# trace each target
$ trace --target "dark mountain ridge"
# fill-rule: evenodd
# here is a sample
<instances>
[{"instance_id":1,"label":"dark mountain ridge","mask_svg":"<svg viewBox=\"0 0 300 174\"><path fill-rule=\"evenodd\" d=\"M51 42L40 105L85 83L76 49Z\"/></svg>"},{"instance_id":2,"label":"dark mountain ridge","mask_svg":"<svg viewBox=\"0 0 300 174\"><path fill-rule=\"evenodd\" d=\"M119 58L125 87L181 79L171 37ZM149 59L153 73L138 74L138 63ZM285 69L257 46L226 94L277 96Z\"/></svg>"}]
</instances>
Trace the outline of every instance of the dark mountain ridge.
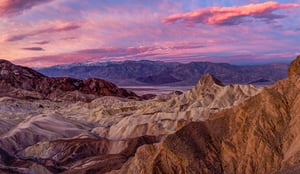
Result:
<instances>
[{"instance_id":1,"label":"dark mountain ridge","mask_svg":"<svg viewBox=\"0 0 300 174\"><path fill-rule=\"evenodd\" d=\"M9 96L25 98L47 99L56 100L82 100L86 101L91 100L97 97L104 96L110 96L127 97L138 98L138 96L132 92L126 90L118 87L114 84L110 82L100 79L94 78L90 78L85 80L81 80L73 78L67 77L48 77L29 68L15 65L8 61L4 60L0 60L0 96Z\"/></svg>"},{"instance_id":2,"label":"dark mountain ridge","mask_svg":"<svg viewBox=\"0 0 300 174\"><path fill-rule=\"evenodd\" d=\"M80 64L74 64L37 69L39 72L49 76L55 77L64 76L82 79L90 78L92 77L101 78L123 86L140 85L159 85L182 86L190 86L195 85L201 76L207 73L211 74L226 84L238 83L241 84L248 84L254 82L258 85L262 78L264 84L271 84L278 80L287 77L288 64L279 63L260 65L234 65L226 63L197 62L193 62L185 64L176 62L146 61L142 61L107 62L106 63Z\"/></svg>"}]
</instances>

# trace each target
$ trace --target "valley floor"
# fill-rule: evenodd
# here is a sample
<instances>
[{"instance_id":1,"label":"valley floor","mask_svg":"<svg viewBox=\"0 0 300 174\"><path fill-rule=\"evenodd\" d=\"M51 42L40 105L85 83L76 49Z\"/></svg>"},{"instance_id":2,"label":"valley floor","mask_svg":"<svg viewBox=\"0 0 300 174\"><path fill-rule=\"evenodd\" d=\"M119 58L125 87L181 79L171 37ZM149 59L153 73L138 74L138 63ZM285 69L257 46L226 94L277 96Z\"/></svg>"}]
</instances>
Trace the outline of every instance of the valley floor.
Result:
<instances>
[{"instance_id":1,"label":"valley floor","mask_svg":"<svg viewBox=\"0 0 300 174\"><path fill-rule=\"evenodd\" d=\"M121 86L119 87L124 88L134 92L139 95L149 94L153 94L157 95L162 94L166 94L170 93L174 91L179 91L184 92L193 88L195 86Z\"/></svg>"}]
</instances>

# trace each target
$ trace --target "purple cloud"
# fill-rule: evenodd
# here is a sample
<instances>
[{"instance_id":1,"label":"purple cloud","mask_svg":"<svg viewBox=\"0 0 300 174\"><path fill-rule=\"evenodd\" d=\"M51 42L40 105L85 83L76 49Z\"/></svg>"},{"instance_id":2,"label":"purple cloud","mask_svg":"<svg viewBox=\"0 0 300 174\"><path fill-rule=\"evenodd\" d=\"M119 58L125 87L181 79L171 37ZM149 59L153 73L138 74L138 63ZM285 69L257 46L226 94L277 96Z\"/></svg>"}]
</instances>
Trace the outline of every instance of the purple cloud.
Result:
<instances>
[{"instance_id":1,"label":"purple cloud","mask_svg":"<svg viewBox=\"0 0 300 174\"><path fill-rule=\"evenodd\" d=\"M36 41L38 42L33 42L33 44L42 45L44 45L50 43L50 41Z\"/></svg>"},{"instance_id":2,"label":"purple cloud","mask_svg":"<svg viewBox=\"0 0 300 174\"><path fill-rule=\"evenodd\" d=\"M92 49L88 49L66 53L59 54L55 55L44 56L38 57L26 58L15 61L16 63L20 64L24 64L24 65L29 63L31 64L35 64L37 63L47 65L52 65L64 63L69 63L80 62L94 59L99 58L119 58L117 57L121 58L125 56L133 56L145 53L149 51L157 49L153 47L130 47L128 48L106 48ZM28 50L33 49L31 48L26 49ZM39 48L32 48L34 49L38 49Z\"/></svg>"},{"instance_id":3,"label":"purple cloud","mask_svg":"<svg viewBox=\"0 0 300 174\"><path fill-rule=\"evenodd\" d=\"M28 47L26 48L22 48L23 50L34 51L44 51L44 49L40 47Z\"/></svg>"},{"instance_id":4,"label":"purple cloud","mask_svg":"<svg viewBox=\"0 0 300 174\"><path fill-rule=\"evenodd\" d=\"M75 37L64 37L59 40L72 40L77 38Z\"/></svg>"},{"instance_id":5,"label":"purple cloud","mask_svg":"<svg viewBox=\"0 0 300 174\"><path fill-rule=\"evenodd\" d=\"M3 16L15 14L18 14L27 9L30 9L35 6L41 4L46 3L51 1L53 0L0 0L0 17Z\"/></svg>"},{"instance_id":6,"label":"purple cloud","mask_svg":"<svg viewBox=\"0 0 300 174\"><path fill-rule=\"evenodd\" d=\"M18 41L22 40L28 37L34 36L42 34L49 33L61 32L74 30L80 28L80 26L75 24L65 24L63 25L54 27L38 30L31 32L23 34L9 36L4 40L8 42Z\"/></svg>"},{"instance_id":7,"label":"purple cloud","mask_svg":"<svg viewBox=\"0 0 300 174\"><path fill-rule=\"evenodd\" d=\"M177 45L179 46L170 47L173 49L193 49L206 47L203 45Z\"/></svg>"}]
</instances>

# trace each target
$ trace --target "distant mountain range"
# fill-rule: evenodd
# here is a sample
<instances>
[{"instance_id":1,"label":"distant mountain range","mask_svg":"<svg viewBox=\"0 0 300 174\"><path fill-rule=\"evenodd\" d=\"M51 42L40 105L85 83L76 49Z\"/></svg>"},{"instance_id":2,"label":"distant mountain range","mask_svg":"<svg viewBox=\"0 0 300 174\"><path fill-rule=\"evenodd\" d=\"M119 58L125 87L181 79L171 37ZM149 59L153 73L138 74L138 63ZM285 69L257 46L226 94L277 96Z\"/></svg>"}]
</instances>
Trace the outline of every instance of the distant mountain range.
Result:
<instances>
[{"instance_id":1,"label":"distant mountain range","mask_svg":"<svg viewBox=\"0 0 300 174\"><path fill-rule=\"evenodd\" d=\"M271 84L278 80L287 77L288 64L279 63L260 65L235 65L224 63L198 62L193 62L185 64L176 62L168 62L143 60L141 61L133 61L115 62L97 63L87 64L81 63L66 65L62 65L36 69L38 71L48 76L56 77L60 77L64 76L82 79L91 78L99 78L107 80L122 86L143 85L157 85L180 86L191 86L196 84L201 76L207 73L211 74L226 84L255 84L259 85L264 84Z\"/></svg>"}]
</instances>

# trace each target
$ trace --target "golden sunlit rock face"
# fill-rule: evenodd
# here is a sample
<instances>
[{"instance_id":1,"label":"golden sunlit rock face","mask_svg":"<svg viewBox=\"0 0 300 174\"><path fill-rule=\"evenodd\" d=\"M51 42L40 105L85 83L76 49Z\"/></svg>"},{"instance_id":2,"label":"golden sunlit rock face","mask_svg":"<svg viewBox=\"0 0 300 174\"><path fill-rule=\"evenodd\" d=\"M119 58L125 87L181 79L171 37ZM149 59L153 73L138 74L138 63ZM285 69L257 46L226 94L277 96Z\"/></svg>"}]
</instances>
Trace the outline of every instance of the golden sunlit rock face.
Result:
<instances>
[{"instance_id":1,"label":"golden sunlit rock face","mask_svg":"<svg viewBox=\"0 0 300 174\"><path fill-rule=\"evenodd\" d=\"M294 76L298 69L297 59L291 64L290 71L290 77L278 82L272 87L266 88L259 94L250 98L239 105L219 112L211 115L209 119L203 122L199 122L191 123L175 133L170 135L159 144L151 145L146 145L139 148L134 158L130 159L121 169L111 173L130 173L138 171L144 171L141 173L172 173L175 171L179 173L267 173L297 173L300 171L299 167L299 157L300 147L298 142L299 138L299 105L300 99L299 76Z\"/></svg>"},{"instance_id":2,"label":"golden sunlit rock face","mask_svg":"<svg viewBox=\"0 0 300 174\"><path fill-rule=\"evenodd\" d=\"M299 56L293 61L292 61L288 71L288 75L291 76L296 75L300 75L300 56Z\"/></svg>"}]
</instances>

